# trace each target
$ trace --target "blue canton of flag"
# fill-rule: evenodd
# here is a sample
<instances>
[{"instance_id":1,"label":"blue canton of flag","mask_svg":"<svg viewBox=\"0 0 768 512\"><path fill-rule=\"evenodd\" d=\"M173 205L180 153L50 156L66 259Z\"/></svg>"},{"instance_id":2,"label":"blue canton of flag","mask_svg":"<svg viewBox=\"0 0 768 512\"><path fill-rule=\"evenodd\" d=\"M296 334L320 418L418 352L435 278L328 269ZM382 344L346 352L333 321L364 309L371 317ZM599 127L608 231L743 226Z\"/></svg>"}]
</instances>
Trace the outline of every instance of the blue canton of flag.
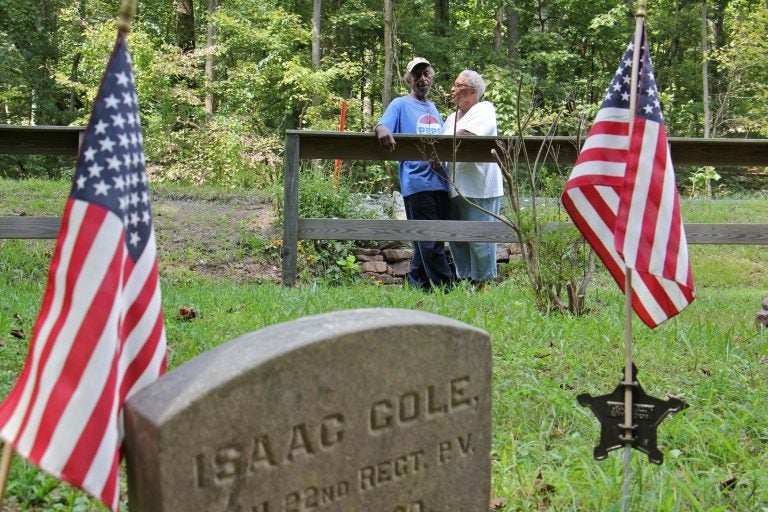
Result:
<instances>
[{"instance_id":1,"label":"blue canton of flag","mask_svg":"<svg viewBox=\"0 0 768 512\"><path fill-rule=\"evenodd\" d=\"M89 129L86 134L77 168L76 178L71 194L72 198L99 204L122 218L126 229L126 241L128 250L135 261L146 245L151 229L150 204L145 167L142 133L138 109L138 100L129 54L123 41L114 56L111 66L105 75L101 91L95 102Z\"/></svg>"},{"instance_id":2,"label":"blue canton of flag","mask_svg":"<svg viewBox=\"0 0 768 512\"><path fill-rule=\"evenodd\" d=\"M659 123L663 122L662 110L650 55L644 42L641 51L638 75L637 116ZM630 42L619 66L606 92L601 108L621 108L628 109L630 100L632 59L634 48L634 42Z\"/></svg>"}]
</instances>

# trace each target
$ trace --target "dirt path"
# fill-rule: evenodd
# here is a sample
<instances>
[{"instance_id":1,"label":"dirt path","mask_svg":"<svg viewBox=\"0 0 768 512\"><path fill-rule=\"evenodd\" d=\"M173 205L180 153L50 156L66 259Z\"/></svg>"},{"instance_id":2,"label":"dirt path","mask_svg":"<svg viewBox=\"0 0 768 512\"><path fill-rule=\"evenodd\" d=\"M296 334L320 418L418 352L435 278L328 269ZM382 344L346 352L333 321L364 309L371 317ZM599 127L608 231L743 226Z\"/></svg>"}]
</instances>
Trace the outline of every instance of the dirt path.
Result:
<instances>
[{"instance_id":1,"label":"dirt path","mask_svg":"<svg viewBox=\"0 0 768 512\"><path fill-rule=\"evenodd\" d=\"M186 272L200 273L215 277L225 277L238 282L255 281L269 281L278 282L280 278L280 263L276 247L270 247L270 241L281 238L281 230L276 224L276 212L270 200L235 197L209 199L192 197L175 198L156 194L153 198L153 214L156 231L161 272L182 275Z\"/></svg>"}]
</instances>

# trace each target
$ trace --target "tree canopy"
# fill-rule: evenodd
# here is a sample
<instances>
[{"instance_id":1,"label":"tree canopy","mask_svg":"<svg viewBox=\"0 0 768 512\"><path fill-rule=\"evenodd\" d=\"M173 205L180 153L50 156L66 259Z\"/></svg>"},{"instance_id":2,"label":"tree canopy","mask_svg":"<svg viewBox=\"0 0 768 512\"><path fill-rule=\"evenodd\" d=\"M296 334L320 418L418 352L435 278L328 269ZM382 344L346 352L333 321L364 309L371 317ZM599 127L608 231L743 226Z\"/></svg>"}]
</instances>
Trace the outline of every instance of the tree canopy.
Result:
<instances>
[{"instance_id":1,"label":"tree canopy","mask_svg":"<svg viewBox=\"0 0 768 512\"><path fill-rule=\"evenodd\" d=\"M407 92L402 78L405 63L417 54L428 58L437 70L432 98L445 115L451 109L448 92L455 76L463 69L476 69L489 83L487 95L497 106L502 133L515 133L518 108L532 113L531 134L541 130L564 108L572 115L561 117L560 134L574 134L589 124L633 30L633 4L624 0L347 0L146 0L140 1L128 41L133 57L149 163L156 165L161 178L197 181L224 180L239 168L272 165L280 154L284 129L299 128L337 130L342 100L348 104L346 130L369 131L382 111L386 53L392 52L393 96ZM701 136L704 132L704 93L701 64L707 59L713 137L768 137L768 4L763 0L659 0L650 2L646 22L669 136ZM84 125L116 34L117 3L100 0L0 0L0 100L4 124ZM392 8L392 48L385 47L384 12L387 2ZM320 61L313 63L313 14L319 15Z\"/></svg>"}]
</instances>

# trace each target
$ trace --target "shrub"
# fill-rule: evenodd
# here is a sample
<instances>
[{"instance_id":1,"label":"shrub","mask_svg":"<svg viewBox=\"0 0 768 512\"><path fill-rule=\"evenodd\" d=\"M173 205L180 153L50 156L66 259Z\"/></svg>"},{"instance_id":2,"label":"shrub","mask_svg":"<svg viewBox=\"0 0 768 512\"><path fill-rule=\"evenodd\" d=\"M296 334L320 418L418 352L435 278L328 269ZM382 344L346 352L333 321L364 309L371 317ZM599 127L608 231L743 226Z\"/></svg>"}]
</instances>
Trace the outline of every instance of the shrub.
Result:
<instances>
[{"instance_id":1,"label":"shrub","mask_svg":"<svg viewBox=\"0 0 768 512\"><path fill-rule=\"evenodd\" d=\"M278 181L281 158L278 154L281 144L273 138L247 135L244 127L228 126L212 121L203 128L191 126L169 132L147 131L146 150L148 165L148 172L153 180L177 182L192 184L215 184L230 187L255 188L264 188Z\"/></svg>"},{"instance_id":2,"label":"shrub","mask_svg":"<svg viewBox=\"0 0 768 512\"><path fill-rule=\"evenodd\" d=\"M352 193L346 183L342 181L336 183L329 177L332 173L322 168L304 170L302 174L299 189L299 216L303 218L370 218L375 216L375 210L364 203L364 196ZM352 241L322 240L306 240L299 243L298 276L301 281L320 280L329 284L348 284L357 278L357 268L352 251L356 244Z\"/></svg>"}]
</instances>

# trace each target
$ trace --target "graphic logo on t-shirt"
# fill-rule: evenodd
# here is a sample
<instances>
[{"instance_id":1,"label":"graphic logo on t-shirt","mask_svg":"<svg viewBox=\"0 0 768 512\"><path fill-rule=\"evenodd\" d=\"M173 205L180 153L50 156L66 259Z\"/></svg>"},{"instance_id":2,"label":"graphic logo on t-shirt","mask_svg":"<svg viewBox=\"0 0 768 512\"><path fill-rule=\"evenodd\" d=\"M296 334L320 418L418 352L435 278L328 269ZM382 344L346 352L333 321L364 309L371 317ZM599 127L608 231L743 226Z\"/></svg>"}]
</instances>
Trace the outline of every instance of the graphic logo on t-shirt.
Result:
<instances>
[{"instance_id":1,"label":"graphic logo on t-shirt","mask_svg":"<svg viewBox=\"0 0 768 512\"><path fill-rule=\"evenodd\" d=\"M421 135L438 135L442 133L441 124L437 118L430 114L425 114L420 116L417 122L416 134Z\"/></svg>"}]
</instances>

